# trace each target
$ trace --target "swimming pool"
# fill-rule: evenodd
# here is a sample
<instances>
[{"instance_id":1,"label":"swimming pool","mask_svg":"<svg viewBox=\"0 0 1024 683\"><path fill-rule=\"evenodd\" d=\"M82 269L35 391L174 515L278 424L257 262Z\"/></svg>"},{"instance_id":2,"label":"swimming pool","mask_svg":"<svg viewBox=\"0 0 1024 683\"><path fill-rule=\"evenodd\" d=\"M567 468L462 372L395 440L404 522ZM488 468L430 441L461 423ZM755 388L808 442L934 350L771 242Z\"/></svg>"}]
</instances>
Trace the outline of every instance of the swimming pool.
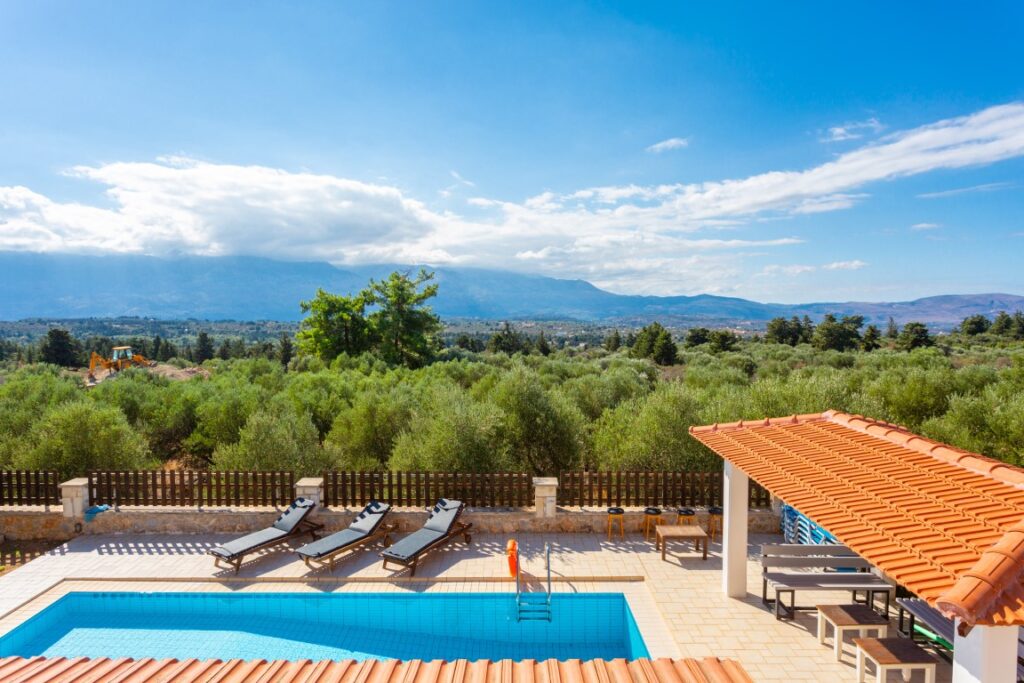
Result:
<instances>
[{"instance_id":1,"label":"swimming pool","mask_svg":"<svg viewBox=\"0 0 1024 683\"><path fill-rule=\"evenodd\" d=\"M0 656L29 656L233 659L356 659L586 659L641 658L649 654L624 596L618 593L553 594L551 621L518 621L513 593L344 593L322 594L294 593L188 593L76 592L68 594L0 638Z\"/></svg>"}]
</instances>

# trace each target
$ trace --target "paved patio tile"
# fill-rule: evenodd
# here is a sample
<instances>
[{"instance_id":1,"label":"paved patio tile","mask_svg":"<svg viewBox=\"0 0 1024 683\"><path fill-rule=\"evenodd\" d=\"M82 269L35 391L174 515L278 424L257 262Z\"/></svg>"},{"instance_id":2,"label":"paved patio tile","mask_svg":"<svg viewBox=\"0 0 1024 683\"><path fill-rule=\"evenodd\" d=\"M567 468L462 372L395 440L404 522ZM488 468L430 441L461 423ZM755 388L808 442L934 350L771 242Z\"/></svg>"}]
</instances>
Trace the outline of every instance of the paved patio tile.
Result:
<instances>
[{"instance_id":1,"label":"paved patio tile","mask_svg":"<svg viewBox=\"0 0 1024 683\"><path fill-rule=\"evenodd\" d=\"M737 658L756 681L838 681L854 679L853 646L846 641L844 662L834 662L831 648L817 644L814 613L800 613L795 620L780 622L760 604L760 564L753 558L762 542L777 542L779 537L752 535L748 568L748 597L743 600L732 600L722 595L720 545L713 542L707 562L683 546L671 547L668 560L663 562L651 543L637 534L609 542L600 534L518 534L523 569L533 589L544 589L544 543L551 543L553 590L561 592L616 591L626 594L641 626L652 650L677 656ZM310 571L288 551L271 551L253 557L237 573L215 569L205 550L231 537L211 535L158 535L82 536L0 577L0 632L4 632L68 590L395 591L512 591L505 555L506 536L479 534L468 547L459 540L427 557L412 581L407 571L384 570L375 550L357 554L338 564L333 574L325 570ZM841 602L845 594L802 595L802 604ZM950 666L940 661L938 681L950 680Z\"/></svg>"}]
</instances>

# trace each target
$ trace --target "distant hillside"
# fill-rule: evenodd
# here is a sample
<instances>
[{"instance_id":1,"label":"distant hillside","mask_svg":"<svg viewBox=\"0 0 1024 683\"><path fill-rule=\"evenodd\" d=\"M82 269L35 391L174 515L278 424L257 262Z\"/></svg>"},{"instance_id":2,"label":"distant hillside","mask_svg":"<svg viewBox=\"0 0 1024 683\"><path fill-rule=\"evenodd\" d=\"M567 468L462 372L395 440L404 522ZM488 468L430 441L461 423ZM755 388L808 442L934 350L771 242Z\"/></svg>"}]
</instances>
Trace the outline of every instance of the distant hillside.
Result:
<instances>
[{"instance_id":1,"label":"distant hillside","mask_svg":"<svg viewBox=\"0 0 1024 683\"><path fill-rule=\"evenodd\" d=\"M94 256L0 252L0 319L144 316L168 319L255 320L293 321L300 318L299 301L313 297L318 286L332 292L347 293L361 289L371 277L379 278L396 269L411 268L392 264L338 268L326 263L284 262L252 257L196 257L162 258L121 255ZM762 322L776 316L807 315L817 319L827 312L864 315L869 321L883 322L891 315L899 322L916 320L940 326L952 325L969 314L1024 309L1024 297L1004 294L938 296L898 303L816 303L797 305L767 304L736 298L707 295L662 297L620 295L606 292L582 280L566 280L476 268L435 268L441 287L434 309L446 318L515 319L629 320L641 322L655 318L702 321Z\"/></svg>"}]
</instances>

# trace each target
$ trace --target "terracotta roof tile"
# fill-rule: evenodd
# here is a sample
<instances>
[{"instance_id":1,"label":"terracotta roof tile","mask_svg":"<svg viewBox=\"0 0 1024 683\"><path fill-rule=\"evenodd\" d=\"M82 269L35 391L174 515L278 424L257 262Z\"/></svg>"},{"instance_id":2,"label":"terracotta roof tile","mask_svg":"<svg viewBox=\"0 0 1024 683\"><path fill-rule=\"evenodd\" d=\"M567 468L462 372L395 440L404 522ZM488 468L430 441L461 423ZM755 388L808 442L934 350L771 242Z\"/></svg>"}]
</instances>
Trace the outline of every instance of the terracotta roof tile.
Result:
<instances>
[{"instance_id":1,"label":"terracotta roof tile","mask_svg":"<svg viewBox=\"0 0 1024 683\"><path fill-rule=\"evenodd\" d=\"M693 436L776 495L811 518L884 572L947 614L972 624L1024 626L1024 469L930 440L898 426L855 415L831 412L690 428Z\"/></svg>"},{"instance_id":2,"label":"terracotta roof tile","mask_svg":"<svg viewBox=\"0 0 1024 683\"><path fill-rule=\"evenodd\" d=\"M751 679L737 662L710 657L701 659L578 660L514 661L465 660L424 662L419 660L309 661L178 660L83 658L0 658L0 680L9 683L236 683L751 683Z\"/></svg>"}]
</instances>

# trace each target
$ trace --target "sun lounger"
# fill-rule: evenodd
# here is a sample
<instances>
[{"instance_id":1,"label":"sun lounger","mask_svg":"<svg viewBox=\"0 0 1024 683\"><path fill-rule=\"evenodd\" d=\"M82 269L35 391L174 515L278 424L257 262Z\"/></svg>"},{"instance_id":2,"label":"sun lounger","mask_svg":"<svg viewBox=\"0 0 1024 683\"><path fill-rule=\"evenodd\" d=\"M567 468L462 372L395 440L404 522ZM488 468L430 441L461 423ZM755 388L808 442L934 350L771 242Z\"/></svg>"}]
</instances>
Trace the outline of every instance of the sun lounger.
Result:
<instances>
[{"instance_id":1,"label":"sun lounger","mask_svg":"<svg viewBox=\"0 0 1024 683\"><path fill-rule=\"evenodd\" d=\"M351 551L382 538L385 546L390 545L390 534L398 525L384 523L384 519L391 510L390 504L373 501L363 509L352 523L345 529L300 547L295 551L310 568L314 565L327 566L333 571L335 562L338 556L347 551Z\"/></svg>"},{"instance_id":2,"label":"sun lounger","mask_svg":"<svg viewBox=\"0 0 1024 683\"><path fill-rule=\"evenodd\" d=\"M402 539L380 554L384 559L383 567L387 568L390 562L410 569L414 577L418 561L427 553L447 543L460 533L468 545L471 541L469 530L473 524L459 522L458 519L465 507L464 503L454 500L440 499L433 507L427 520L422 528Z\"/></svg>"},{"instance_id":3,"label":"sun lounger","mask_svg":"<svg viewBox=\"0 0 1024 683\"><path fill-rule=\"evenodd\" d=\"M208 551L215 559L215 565L220 568L224 562L238 572L245 556L261 550L279 545L296 536L307 533L316 539L316 533L323 525L312 522L307 518L316 505L313 501L299 497L278 518L272 526L246 535L223 545L213 548Z\"/></svg>"}]
</instances>

